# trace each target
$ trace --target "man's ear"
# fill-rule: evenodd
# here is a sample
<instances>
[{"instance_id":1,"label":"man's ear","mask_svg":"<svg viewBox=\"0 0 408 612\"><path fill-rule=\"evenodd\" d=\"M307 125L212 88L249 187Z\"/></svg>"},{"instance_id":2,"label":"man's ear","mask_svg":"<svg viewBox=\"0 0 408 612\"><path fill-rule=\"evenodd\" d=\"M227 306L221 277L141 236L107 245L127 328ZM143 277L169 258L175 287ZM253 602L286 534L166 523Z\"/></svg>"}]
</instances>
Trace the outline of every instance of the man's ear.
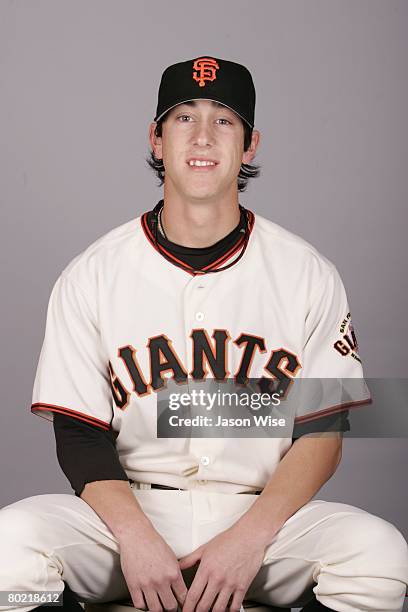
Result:
<instances>
[{"instance_id":1,"label":"man's ear","mask_svg":"<svg viewBox=\"0 0 408 612\"><path fill-rule=\"evenodd\" d=\"M243 152L242 163L245 164L250 164L255 156L260 140L260 132L254 129L252 133L251 142L250 146L247 151Z\"/></svg>"},{"instance_id":2,"label":"man's ear","mask_svg":"<svg viewBox=\"0 0 408 612\"><path fill-rule=\"evenodd\" d=\"M155 131L157 124L156 122L151 122L149 129L149 140L151 148L154 154L157 159L162 159L162 138L156 135Z\"/></svg>"}]
</instances>

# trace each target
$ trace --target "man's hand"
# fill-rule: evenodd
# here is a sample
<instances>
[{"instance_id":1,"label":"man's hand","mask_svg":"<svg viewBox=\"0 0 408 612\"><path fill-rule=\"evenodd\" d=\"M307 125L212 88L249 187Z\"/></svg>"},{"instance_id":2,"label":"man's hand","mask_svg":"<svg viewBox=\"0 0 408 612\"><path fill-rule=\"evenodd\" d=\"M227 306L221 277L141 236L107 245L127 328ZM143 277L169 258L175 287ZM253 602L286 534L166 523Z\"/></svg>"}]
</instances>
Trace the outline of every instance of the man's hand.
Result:
<instances>
[{"instance_id":1,"label":"man's hand","mask_svg":"<svg viewBox=\"0 0 408 612\"><path fill-rule=\"evenodd\" d=\"M183 612L207 612L211 609L215 612L224 612L227 608L232 611L239 611L249 586L261 567L264 558L265 546L264 542L254 538L254 534L242 529L235 524L227 530L217 535L211 540L188 555L179 560L180 569L184 570L201 561L187 595L183 608ZM228 606L231 596L233 601Z\"/></svg>"},{"instance_id":2,"label":"man's hand","mask_svg":"<svg viewBox=\"0 0 408 612\"><path fill-rule=\"evenodd\" d=\"M153 528L143 532L138 531L133 538L128 536L120 542L120 558L122 571L132 598L133 604L136 608L147 609L153 612L161 612L162 610L177 611L178 602L182 605L187 594L187 589L175 554L158 532Z\"/></svg>"}]
</instances>

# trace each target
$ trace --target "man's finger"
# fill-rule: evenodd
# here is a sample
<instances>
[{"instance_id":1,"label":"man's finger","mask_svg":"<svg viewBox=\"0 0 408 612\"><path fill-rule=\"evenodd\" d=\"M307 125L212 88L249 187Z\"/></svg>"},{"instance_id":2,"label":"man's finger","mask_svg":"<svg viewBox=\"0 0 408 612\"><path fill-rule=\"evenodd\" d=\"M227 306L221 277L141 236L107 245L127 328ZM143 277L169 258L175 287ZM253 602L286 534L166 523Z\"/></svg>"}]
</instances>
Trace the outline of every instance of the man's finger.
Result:
<instances>
[{"instance_id":1,"label":"man's finger","mask_svg":"<svg viewBox=\"0 0 408 612\"><path fill-rule=\"evenodd\" d=\"M181 574L174 582L172 582L171 586L180 605L183 606L188 593L188 590L185 583L183 578Z\"/></svg>"},{"instance_id":2,"label":"man's finger","mask_svg":"<svg viewBox=\"0 0 408 612\"><path fill-rule=\"evenodd\" d=\"M132 589L131 596L132 601L135 608L143 609L147 609L146 603L144 599L143 593L141 589Z\"/></svg>"},{"instance_id":3,"label":"man's finger","mask_svg":"<svg viewBox=\"0 0 408 612\"><path fill-rule=\"evenodd\" d=\"M191 553L185 556L178 560L180 569L183 570L191 567L197 563L201 558L201 557L203 550L203 546L201 546Z\"/></svg>"},{"instance_id":4,"label":"man's finger","mask_svg":"<svg viewBox=\"0 0 408 612\"><path fill-rule=\"evenodd\" d=\"M230 603L230 608L232 612L238 611L240 612L244 612L243 603L245 595L245 593L239 590L238 590L233 593L232 600Z\"/></svg>"},{"instance_id":5,"label":"man's finger","mask_svg":"<svg viewBox=\"0 0 408 612\"><path fill-rule=\"evenodd\" d=\"M162 610L163 608L162 604L159 599L157 592L151 589L144 591L144 595L146 600L148 610Z\"/></svg>"},{"instance_id":6,"label":"man's finger","mask_svg":"<svg viewBox=\"0 0 408 612\"><path fill-rule=\"evenodd\" d=\"M200 574L198 570L192 583L188 591L186 599L181 612L194 612L197 604L206 586L207 582Z\"/></svg>"},{"instance_id":7,"label":"man's finger","mask_svg":"<svg viewBox=\"0 0 408 612\"><path fill-rule=\"evenodd\" d=\"M211 606L213 605L214 601L219 593L219 589L214 584L209 581L199 601L200 608L202 608L205 610L210 610ZM228 598L227 601L228 603Z\"/></svg>"},{"instance_id":8,"label":"man's finger","mask_svg":"<svg viewBox=\"0 0 408 612\"><path fill-rule=\"evenodd\" d=\"M178 603L174 594L170 587L170 585L166 586L163 585L158 592L159 597L164 609L170 611L174 610L176 612L178 608Z\"/></svg>"}]
</instances>

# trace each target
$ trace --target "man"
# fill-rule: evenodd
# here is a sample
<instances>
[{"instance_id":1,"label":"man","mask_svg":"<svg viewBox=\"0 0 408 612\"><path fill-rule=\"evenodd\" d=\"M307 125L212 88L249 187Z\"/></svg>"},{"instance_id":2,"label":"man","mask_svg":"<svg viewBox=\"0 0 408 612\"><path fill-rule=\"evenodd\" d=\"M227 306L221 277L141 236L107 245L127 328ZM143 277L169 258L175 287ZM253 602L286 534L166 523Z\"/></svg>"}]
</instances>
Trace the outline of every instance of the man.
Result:
<instances>
[{"instance_id":1,"label":"man","mask_svg":"<svg viewBox=\"0 0 408 612\"><path fill-rule=\"evenodd\" d=\"M0 573L0 590L62 590L64 580L81 601L109 601L131 596L135 607L162 610L238 610L245 598L274 605L306 605L305 610L362 610L401 611L408 578L408 544L393 524L351 505L311 499L336 470L341 457L341 418L350 408L370 402L343 284L334 265L305 241L241 205L238 196L258 170L252 163L261 137L254 127L255 92L250 72L239 64L205 56L168 67L162 76L156 117L150 127L151 165L164 182L164 197L154 208L99 239L69 264L54 285L48 309L46 331L34 385L32 412L54 421L59 460L77 495L40 495L16 502L0 511L0 527L4 561ZM192 388L195 383L277 383L285 399L294 381L312 379L357 379L357 389L348 400L314 399L306 394L295 410L293 437L216 435L183 437L159 435L159 406L170 390ZM318 602L307 606L314 592Z\"/></svg>"}]
</instances>

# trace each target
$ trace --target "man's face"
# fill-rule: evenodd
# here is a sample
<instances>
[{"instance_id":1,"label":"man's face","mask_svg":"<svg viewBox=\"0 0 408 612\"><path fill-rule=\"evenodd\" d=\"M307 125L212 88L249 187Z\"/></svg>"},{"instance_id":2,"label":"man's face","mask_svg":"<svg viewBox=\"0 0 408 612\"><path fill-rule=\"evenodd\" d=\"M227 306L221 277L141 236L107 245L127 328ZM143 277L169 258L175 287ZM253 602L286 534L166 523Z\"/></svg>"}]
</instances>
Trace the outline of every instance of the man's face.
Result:
<instances>
[{"instance_id":1,"label":"man's face","mask_svg":"<svg viewBox=\"0 0 408 612\"><path fill-rule=\"evenodd\" d=\"M244 129L241 119L231 110L215 102L207 100L198 100L181 104L169 111L162 125L162 138L155 138L153 133L156 123L151 125L150 138L152 147L156 157L163 159L165 170L165 188L168 192L175 191L184 197L203 201L220 197L229 192L233 193L237 188L237 177L242 162L248 163L255 153L244 152Z\"/></svg>"}]
</instances>

